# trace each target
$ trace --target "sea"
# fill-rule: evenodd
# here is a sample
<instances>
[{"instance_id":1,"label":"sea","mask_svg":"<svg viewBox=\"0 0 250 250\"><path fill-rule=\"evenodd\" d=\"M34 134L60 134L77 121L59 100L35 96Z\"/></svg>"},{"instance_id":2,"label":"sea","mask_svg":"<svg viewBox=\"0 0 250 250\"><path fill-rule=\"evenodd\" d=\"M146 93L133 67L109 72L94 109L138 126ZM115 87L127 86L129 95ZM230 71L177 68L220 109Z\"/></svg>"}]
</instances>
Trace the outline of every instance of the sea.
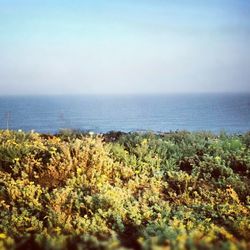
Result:
<instances>
[{"instance_id":1,"label":"sea","mask_svg":"<svg viewBox=\"0 0 250 250\"><path fill-rule=\"evenodd\" d=\"M117 131L132 132L136 131L143 132L149 131L158 132L165 132L186 130L189 131L210 131L216 133L224 132L232 134L240 134L250 131L250 94L179 94L157 95L73 95L41 96L0 96L0 129L5 129L31 131L31 130L43 133L49 133L53 134L65 129L70 129L82 131L92 131L98 133L104 133L110 131Z\"/></svg>"}]
</instances>

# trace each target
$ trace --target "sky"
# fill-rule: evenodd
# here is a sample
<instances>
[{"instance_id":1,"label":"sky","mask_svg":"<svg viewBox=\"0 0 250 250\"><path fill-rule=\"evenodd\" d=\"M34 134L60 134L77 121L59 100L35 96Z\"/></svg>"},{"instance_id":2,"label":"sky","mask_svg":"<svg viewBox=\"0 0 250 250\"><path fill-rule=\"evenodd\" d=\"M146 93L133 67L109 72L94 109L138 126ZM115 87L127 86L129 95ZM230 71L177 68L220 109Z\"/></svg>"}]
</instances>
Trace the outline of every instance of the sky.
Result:
<instances>
[{"instance_id":1,"label":"sky","mask_svg":"<svg viewBox=\"0 0 250 250\"><path fill-rule=\"evenodd\" d=\"M113 0L0 0L0 95L67 94L143 94L205 92L250 92L250 0L244 0Z\"/></svg>"}]
</instances>

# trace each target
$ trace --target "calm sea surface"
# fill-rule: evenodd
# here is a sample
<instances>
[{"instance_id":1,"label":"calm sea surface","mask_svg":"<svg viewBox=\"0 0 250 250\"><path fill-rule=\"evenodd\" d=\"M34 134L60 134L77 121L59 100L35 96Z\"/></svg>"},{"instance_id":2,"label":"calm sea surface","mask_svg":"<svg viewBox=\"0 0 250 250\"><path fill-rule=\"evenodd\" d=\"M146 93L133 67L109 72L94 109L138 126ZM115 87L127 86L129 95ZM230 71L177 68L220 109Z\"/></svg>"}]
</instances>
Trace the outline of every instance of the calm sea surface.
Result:
<instances>
[{"instance_id":1,"label":"calm sea surface","mask_svg":"<svg viewBox=\"0 0 250 250\"><path fill-rule=\"evenodd\" d=\"M126 131L141 131L148 130L159 131L182 130L196 131L207 130L214 132L219 132L223 130L229 133L242 133L250 130L250 94L212 94L192 95L170 95L126 96L18 96L0 97L0 129L6 129L8 125L10 129L20 129L28 131L32 129L38 132L54 133L64 128L68 128L84 130L89 130L97 132L105 132L113 130Z\"/></svg>"}]
</instances>

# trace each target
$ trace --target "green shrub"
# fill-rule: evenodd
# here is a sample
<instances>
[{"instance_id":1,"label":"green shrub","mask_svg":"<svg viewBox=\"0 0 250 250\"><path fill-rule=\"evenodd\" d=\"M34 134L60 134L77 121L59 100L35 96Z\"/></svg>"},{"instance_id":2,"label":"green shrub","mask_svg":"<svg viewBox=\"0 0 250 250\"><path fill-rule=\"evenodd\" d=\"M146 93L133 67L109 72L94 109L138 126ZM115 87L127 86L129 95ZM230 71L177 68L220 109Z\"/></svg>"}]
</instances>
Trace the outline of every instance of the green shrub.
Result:
<instances>
[{"instance_id":1,"label":"green shrub","mask_svg":"<svg viewBox=\"0 0 250 250\"><path fill-rule=\"evenodd\" d=\"M124 133L112 132L102 136L76 131L65 131L55 135L9 131L0 131L0 249L203 249L250 249L250 243L250 160L249 133L241 136L222 133L218 136L207 132L191 133L185 131L161 134L147 133Z\"/></svg>"}]
</instances>

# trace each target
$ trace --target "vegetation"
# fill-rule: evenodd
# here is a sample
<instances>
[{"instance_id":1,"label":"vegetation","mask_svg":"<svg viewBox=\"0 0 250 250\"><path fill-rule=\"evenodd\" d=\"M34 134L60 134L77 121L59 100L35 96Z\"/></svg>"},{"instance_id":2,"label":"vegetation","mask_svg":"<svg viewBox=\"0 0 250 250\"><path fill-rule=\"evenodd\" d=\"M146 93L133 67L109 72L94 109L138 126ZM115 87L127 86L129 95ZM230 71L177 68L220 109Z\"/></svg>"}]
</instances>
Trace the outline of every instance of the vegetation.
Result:
<instances>
[{"instance_id":1,"label":"vegetation","mask_svg":"<svg viewBox=\"0 0 250 250\"><path fill-rule=\"evenodd\" d=\"M162 134L144 133L111 133L102 135L63 133L54 136L5 130L0 132L0 249L191 249L250 249L250 133L241 136L237 135L179 132Z\"/></svg>"}]
</instances>

